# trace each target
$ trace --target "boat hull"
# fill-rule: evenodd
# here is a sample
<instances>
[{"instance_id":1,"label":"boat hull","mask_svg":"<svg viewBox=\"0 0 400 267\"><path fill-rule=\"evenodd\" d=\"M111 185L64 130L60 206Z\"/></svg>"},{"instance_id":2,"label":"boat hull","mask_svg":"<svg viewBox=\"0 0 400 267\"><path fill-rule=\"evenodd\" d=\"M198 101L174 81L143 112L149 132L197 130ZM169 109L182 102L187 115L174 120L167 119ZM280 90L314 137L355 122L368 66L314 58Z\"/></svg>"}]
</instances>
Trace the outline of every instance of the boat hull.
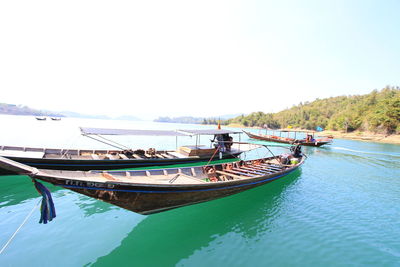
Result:
<instances>
[{"instance_id":1,"label":"boat hull","mask_svg":"<svg viewBox=\"0 0 400 267\"><path fill-rule=\"evenodd\" d=\"M274 142L279 143L292 144L296 141L295 139L285 140L280 139L276 138L269 137L267 136L263 136L252 134L248 132L245 133L250 137L250 138L265 141ZM287 139L289 139L288 137Z\"/></svg>"},{"instance_id":2,"label":"boat hull","mask_svg":"<svg viewBox=\"0 0 400 267\"><path fill-rule=\"evenodd\" d=\"M323 145L329 144L332 142L328 141L321 141L317 140L313 142L309 142L304 140L300 140L291 138L284 138L276 136L275 137L275 138L269 136L252 134L253 133L248 132L244 131L250 138L265 141L280 143L297 145L298 144L304 146L306 146L319 147Z\"/></svg>"},{"instance_id":3,"label":"boat hull","mask_svg":"<svg viewBox=\"0 0 400 267\"><path fill-rule=\"evenodd\" d=\"M76 181L64 179L58 179L54 177L40 176L34 176L36 178L90 197L95 198L120 207L137 213L146 215L160 212L180 207L208 201L232 195L266 184L284 177L298 168L294 167L283 172L264 176L254 179L235 181L222 182L200 185L172 185L164 186L136 184L132 184L127 185L116 183L98 183L82 181Z\"/></svg>"},{"instance_id":4,"label":"boat hull","mask_svg":"<svg viewBox=\"0 0 400 267\"><path fill-rule=\"evenodd\" d=\"M295 143L303 146L306 146L319 147L323 145L329 144L332 142L322 141L318 141L314 142L303 142Z\"/></svg>"}]
</instances>

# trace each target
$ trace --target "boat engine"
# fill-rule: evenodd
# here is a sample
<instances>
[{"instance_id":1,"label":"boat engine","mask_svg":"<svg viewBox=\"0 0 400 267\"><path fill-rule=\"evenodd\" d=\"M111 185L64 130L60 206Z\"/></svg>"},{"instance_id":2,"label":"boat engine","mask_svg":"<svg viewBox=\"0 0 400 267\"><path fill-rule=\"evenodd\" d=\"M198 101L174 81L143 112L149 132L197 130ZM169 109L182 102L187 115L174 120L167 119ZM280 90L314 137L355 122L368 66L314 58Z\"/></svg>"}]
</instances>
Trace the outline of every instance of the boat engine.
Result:
<instances>
[{"instance_id":1,"label":"boat engine","mask_svg":"<svg viewBox=\"0 0 400 267\"><path fill-rule=\"evenodd\" d=\"M291 147L290 150L293 156L293 157L298 158L302 157L302 154L301 145L295 145Z\"/></svg>"}]
</instances>

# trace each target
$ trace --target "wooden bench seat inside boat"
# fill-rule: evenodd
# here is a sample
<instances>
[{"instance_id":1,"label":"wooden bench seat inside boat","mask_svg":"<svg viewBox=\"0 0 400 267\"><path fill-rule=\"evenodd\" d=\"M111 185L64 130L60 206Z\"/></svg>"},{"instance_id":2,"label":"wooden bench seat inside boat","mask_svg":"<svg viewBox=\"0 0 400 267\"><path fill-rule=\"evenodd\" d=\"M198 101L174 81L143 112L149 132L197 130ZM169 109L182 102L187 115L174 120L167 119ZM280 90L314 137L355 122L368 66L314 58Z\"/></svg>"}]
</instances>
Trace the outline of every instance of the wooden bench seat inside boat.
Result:
<instances>
[{"instance_id":1,"label":"wooden bench seat inside boat","mask_svg":"<svg viewBox=\"0 0 400 267\"><path fill-rule=\"evenodd\" d=\"M158 184L196 184L207 183L201 179L187 175L182 173L174 174L160 175L138 176L129 176L113 175L113 173L104 172L98 173L94 173L91 175L84 177L80 177L81 181L82 180L97 182L110 182L115 181L125 183L137 183Z\"/></svg>"},{"instance_id":2,"label":"wooden bench seat inside boat","mask_svg":"<svg viewBox=\"0 0 400 267\"><path fill-rule=\"evenodd\" d=\"M251 178L253 177L249 176L238 175L230 172L222 171L217 170L216 173L219 174L231 177L234 179L242 179Z\"/></svg>"},{"instance_id":3,"label":"wooden bench seat inside boat","mask_svg":"<svg viewBox=\"0 0 400 267\"><path fill-rule=\"evenodd\" d=\"M216 150L215 148L211 148L204 146L183 146L179 148L179 152L184 155L189 156L201 156L212 155L214 154Z\"/></svg>"},{"instance_id":4,"label":"wooden bench seat inside boat","mask_svg":"<svg viewBox=\"0 0 400 267\"><path fill-rule=\"evenodd\" d=\"M170 152L168 152L168 154L174 156L176 158L184 158L188 157L178 152L174 151Z\"/></svg>"},{"instance_id":5,"label":"wooden bench seat inside boat","mask_svg":"<svg viewBox=\"0 0 400 267\"><path fill-rule=\"evenodd\" d=\"M118 154L119 158L126 160L130 159L124 154Z\"/></svg>"},{"instance_id":6,"label":"wooden bench seat inside boat","mask_svg":"<svg viewBox=\"0 0 400 267\"><path fill-rule=\"evenodd\" d=\"M240 167L242 168L233 168L232 170L240 171L243 172L247 172L251 174L258 175L264 175L269 173L271 172L259 170L250 169L252 168Z\"/></svg>"},{"instance_id":7,"label":"wooden bench seat inside boat","mask_svg":"<svg viewBox=\"0 0 400 267\"><path fill-rule=\"evenodd\" d=\"M169 155L169 153L162 153L161 155L165 157L166 158L167 158L171 159L176 158L174 157L171 155Z\"/></svg>"},{"instance_id":8,"label":"wooden bench seat inside boat","mask_svg":"<svg viewBox=\"0 0 400 267\"><path fill-rule=\"evenodd\" d=\"M119 156L117 155L110 154L106 154L105 157L105 159L114 160L120 159L119 158Z\"/></svg>"}]
</instances>

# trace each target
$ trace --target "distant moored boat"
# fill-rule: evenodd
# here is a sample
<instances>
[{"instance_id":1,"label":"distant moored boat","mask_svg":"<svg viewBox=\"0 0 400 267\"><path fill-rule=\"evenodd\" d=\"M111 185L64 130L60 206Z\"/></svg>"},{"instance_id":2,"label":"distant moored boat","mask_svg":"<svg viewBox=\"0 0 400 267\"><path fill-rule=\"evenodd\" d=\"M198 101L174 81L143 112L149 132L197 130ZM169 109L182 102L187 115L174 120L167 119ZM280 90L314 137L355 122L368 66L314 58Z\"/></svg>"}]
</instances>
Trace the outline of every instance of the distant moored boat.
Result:
<instances>
[{"instance_id":1,"label":"distant moored boat","mask_svg":"<svg viewBox=\"0 0 400 267\"><path fill-rule=\"evenodd\" d=\"M316 139L314 138L314 134L312 133L307 132L307 137L302 139L298 139L294 138L278 136L274 135L262 134L254 134L246 131L242 131L245 132L250 138L265 141L281 143L290 144L298 144L304 146L310 146L319 147L323 145L329 144L333 143L331 138L322 138ZM282 132L300 132L302 131L284 130L279 131Z\"/></svg>"}]
</instances>

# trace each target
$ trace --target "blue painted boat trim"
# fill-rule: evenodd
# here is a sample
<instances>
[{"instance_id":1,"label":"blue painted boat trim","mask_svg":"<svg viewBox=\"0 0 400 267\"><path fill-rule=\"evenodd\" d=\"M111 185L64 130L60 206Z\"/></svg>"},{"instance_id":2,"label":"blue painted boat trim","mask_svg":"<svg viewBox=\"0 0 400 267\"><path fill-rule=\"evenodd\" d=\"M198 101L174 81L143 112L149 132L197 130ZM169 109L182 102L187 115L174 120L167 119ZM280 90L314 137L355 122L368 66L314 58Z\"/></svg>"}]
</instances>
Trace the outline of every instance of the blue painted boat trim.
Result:
<instances>
[{"instance_id":1,"label":"blue painted boat trim","mask_svg":"<svg viewBox=\"0 0 400 267\"><path fill-rule=\"evenodd\" d=\"M113 166L127 166L144 165L148 165L161 164L170 165L179 164L192 163L196 163L200 161L196 160L192 160L190 161L180 161L176 163L174 162L161 162L163 161L157 162L142 162L134 163L136 162L128 163L116 163L104 164L107 162L102 162L99 164L61 164L53 163L55 164L47 163L23 163L30 166L86 166L91 167L108 166L106 167Z\"/></svg>"},{"instance_id":2,"label":"blue painted boat trim","mask_svg":"<svg viewBox=\"0 0 400 267\"><path fill-rule=\"evenodd\" d=\"M162 191L154 190L150 191L146 190L131 190L117 189L103 188L93 187L89 187L62 185L57 185L65 188L84 189L96 190L111 191L125 192L146 193L180 193L195 192L212 191L225 189L236 188L251 185L253 185L269 181L272 181L284 176L285 176L298 169L296 168L284 174L269 178L255 182L248 183L244 184L228 186L224 187L206 189L190 190L186 190Z\"/></svg>"}]
</instances>

